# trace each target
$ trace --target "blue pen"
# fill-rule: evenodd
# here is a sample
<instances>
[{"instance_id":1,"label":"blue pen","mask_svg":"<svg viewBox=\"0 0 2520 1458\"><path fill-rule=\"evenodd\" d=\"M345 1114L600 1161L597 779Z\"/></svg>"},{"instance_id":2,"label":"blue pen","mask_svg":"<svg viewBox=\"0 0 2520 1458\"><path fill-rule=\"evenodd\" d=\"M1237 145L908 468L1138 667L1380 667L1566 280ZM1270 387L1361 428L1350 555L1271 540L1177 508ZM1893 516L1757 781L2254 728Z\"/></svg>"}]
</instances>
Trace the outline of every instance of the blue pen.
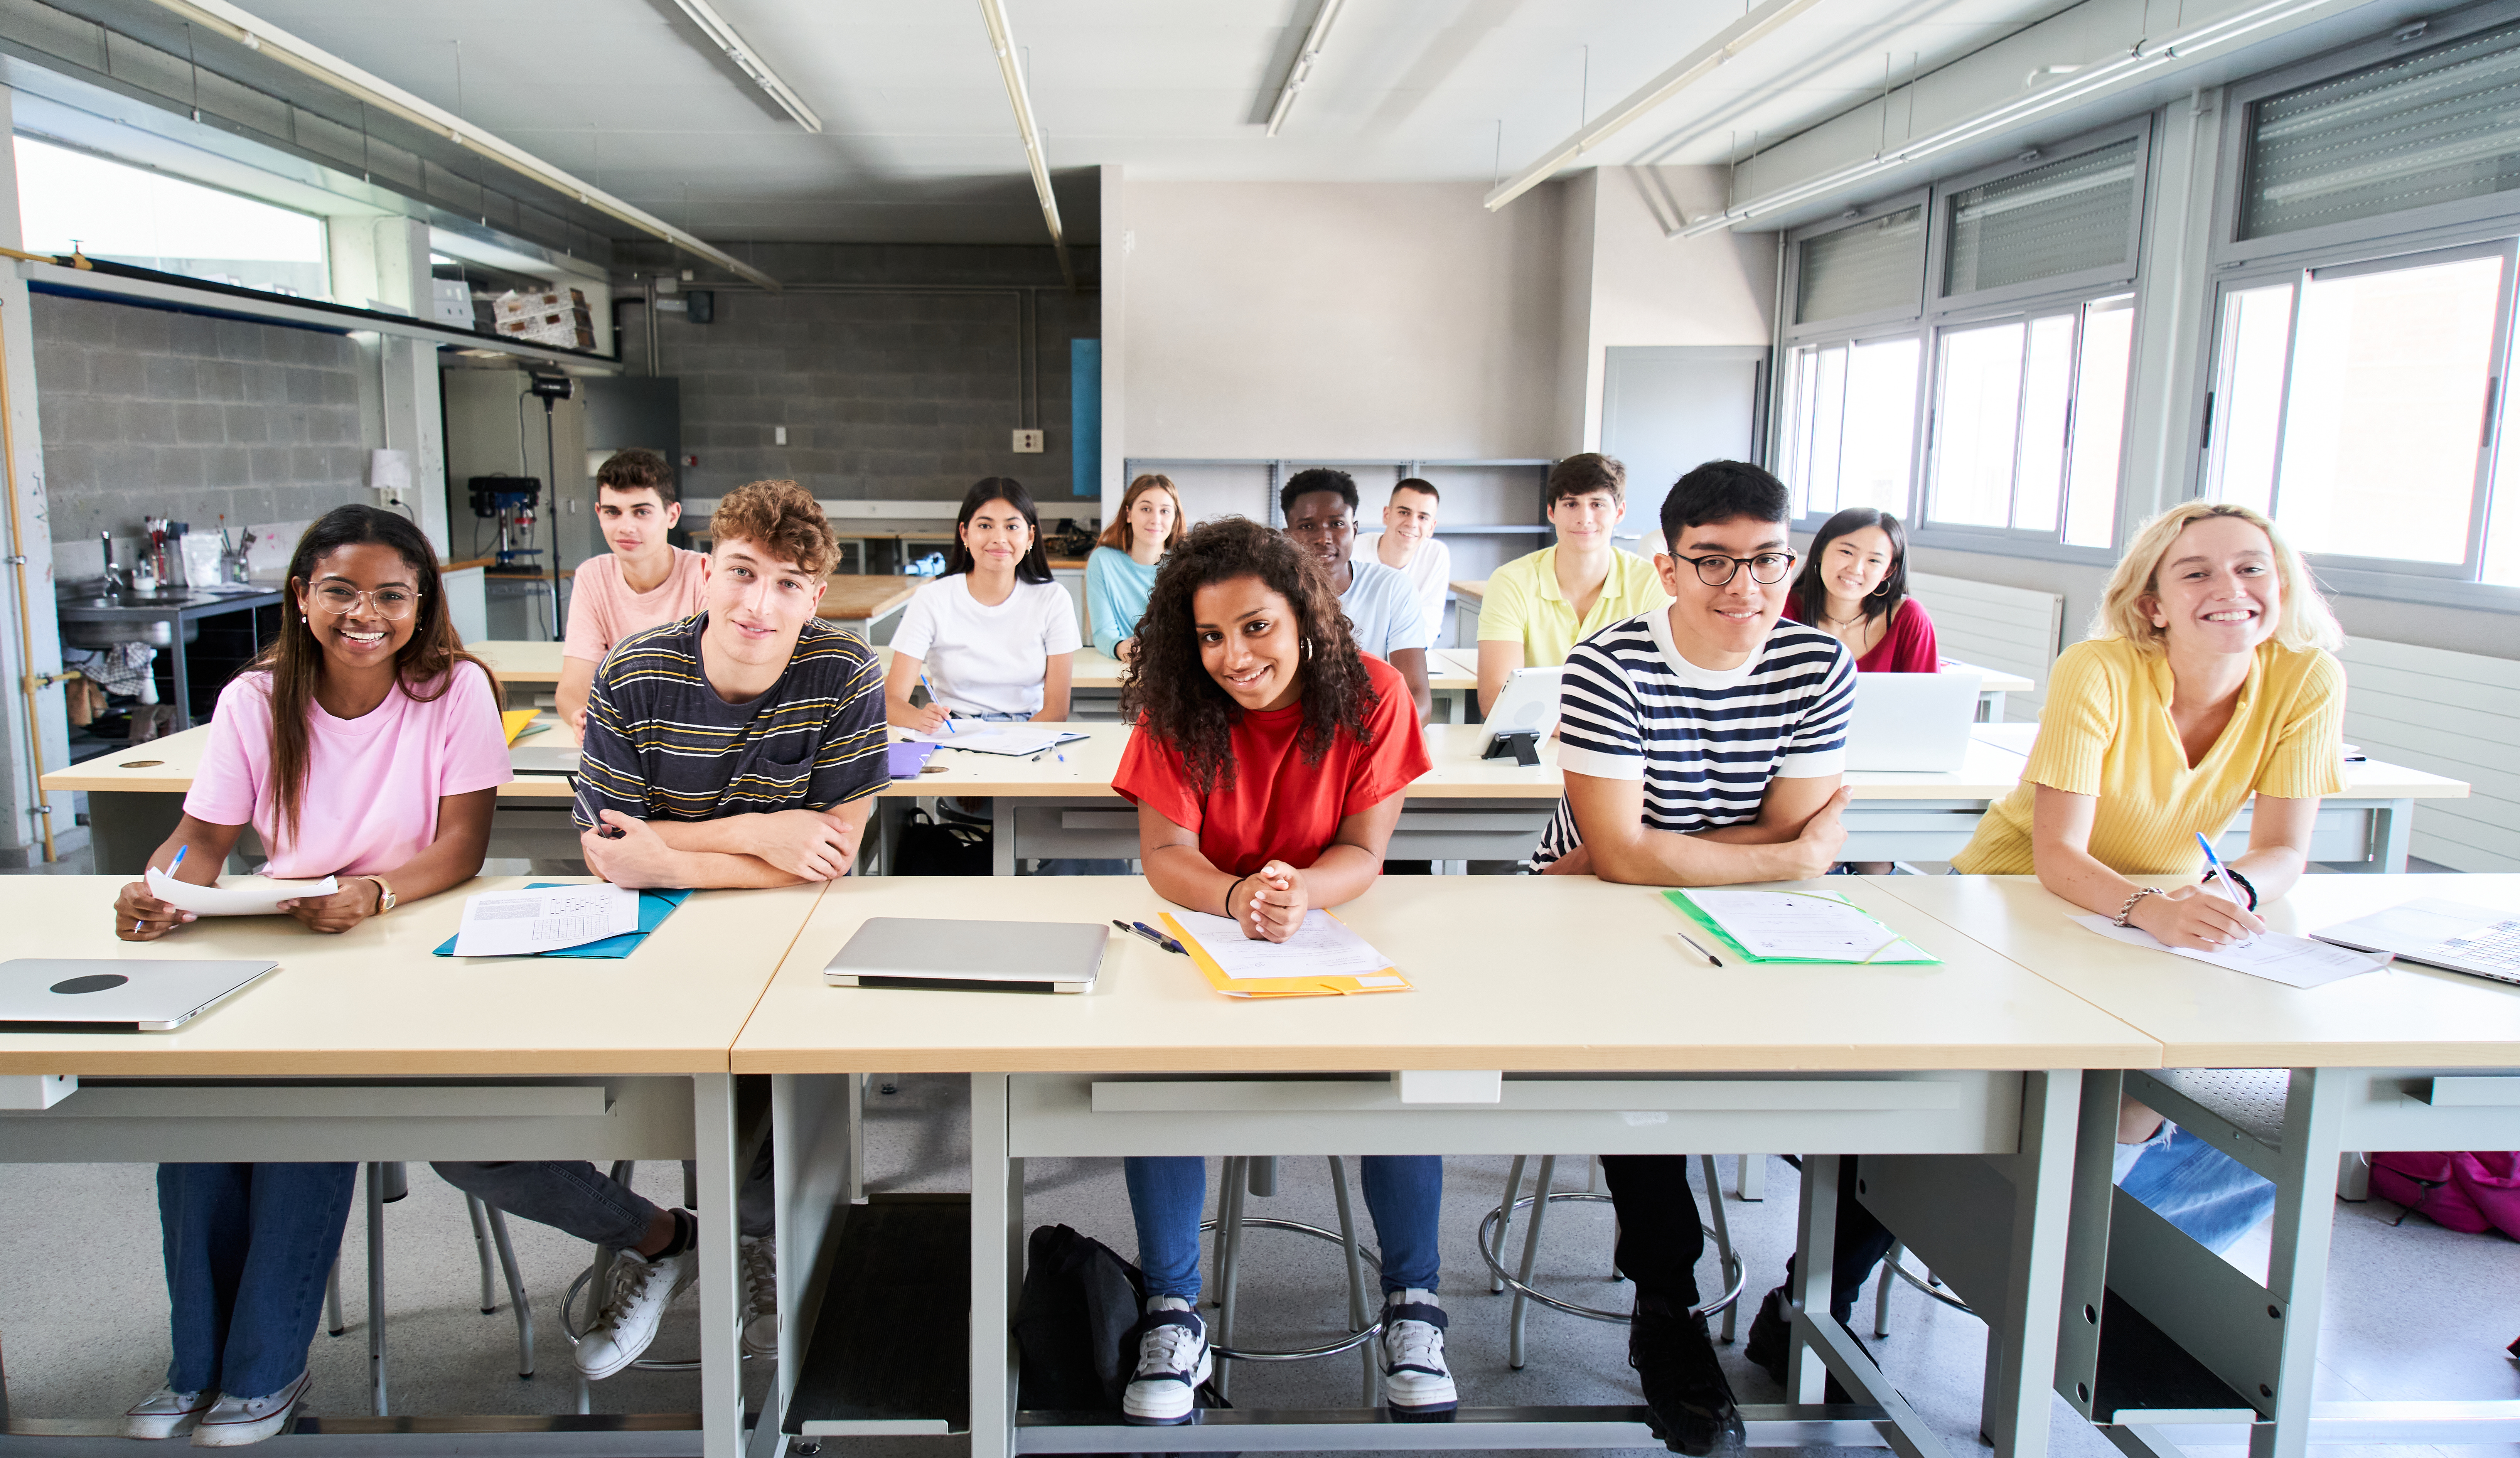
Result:
<instances>
[{"instance_id":1,"label":"blue pen","mask_svg":"<svg viewBox=\"0 0 2520 1458\"><path fill-rule=\"evenodd\" d=\"M2246 908L2246 902L2231 882L2228 873L2210 842L2201 832L2197 832L2196 837L2214 873L2220 882L2227 895L2235 907ZM2256 937L2252 934L2242 945L2253 945Z\"/></svg>"},{"instance_id":2,"label":"blue pen","mask_svg":"<svg viewBox=\"0 0 2520 1458\"><path fill-rule=\"evenodd\" d=\"M931 704L937 704L942 706L923 670L920 676L921 687L928 693ZM946 709L945 730L950 734L957 732L953 726L950 709Z\"/></svg>"},{"instance_id":3,"label":"blue pen","mask_svg":"<svg viewBox=\"0 0 2520 1458\"><path fill-rule=\"evenodd\" d=\"M1180 942L1143 922L1133 921L1125 924L1113 918L1114 926L1133 933L1152 942L1168 952L1187 955L1186 949Z\"/></svg>"},{"instance_id":4,"label":"blue pen","mask_svg":"<svg viewBox=\"0 0 2520 1458\"><path fill-rule=\"evenodd\" d=\"M179 845L177 854L171 861L166 874L171 880L179 870L189 848L189 844ZM135 935L145 928L145 922L135 918Z\"/></svg>"}]
</instances>

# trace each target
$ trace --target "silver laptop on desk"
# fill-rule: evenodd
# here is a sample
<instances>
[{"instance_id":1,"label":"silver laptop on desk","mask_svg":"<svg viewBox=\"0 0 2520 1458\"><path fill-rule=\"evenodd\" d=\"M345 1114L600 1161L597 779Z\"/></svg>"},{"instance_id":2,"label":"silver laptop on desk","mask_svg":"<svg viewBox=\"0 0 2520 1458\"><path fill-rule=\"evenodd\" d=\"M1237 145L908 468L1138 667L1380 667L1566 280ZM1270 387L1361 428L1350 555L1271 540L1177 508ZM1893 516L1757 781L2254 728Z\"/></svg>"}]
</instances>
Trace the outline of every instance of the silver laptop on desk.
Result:
<instances>
[{"instance_id":1,"label":"silver laptop on desk","mask_svg":"<svg viewBox=\"0 0 2520 1458\"><path fill-rule=\"evenodd\" d=\"M1960 769L1965 759L1980 690L1981 674L1958 671L1931 673L1860 673L1848 736L1847 768L1854 771L1947 772Z\"/></svg>"},{"instance_id":2,"label":"silver laptop on desk","mask_svg":"<svg viewBox=\"0 0 2520 1458\"><path fill-rule=\"evenodd\" d=\"M973 990L1084 992L1092 989L1109 940L1109 928L1097 924L922 919L880 917L869 919L825 968L824 978L832 985Z\"/></svg>"},{"instance_id":3,"label":"silver laptop on desk","mask_svg":"<svg viewBox=\"0 0 2520 1458\"><path fill-rule=\"evenodd\" d=\"M0 1024L42 1025L66 1030L165 1030L177 1027L278 968L271 960L151 960L25 958L0 962Z\"/></svg>"},{"instance_id":4,"label":"silver laptop on desk","mask_svg":"<svg viewBox=\"0 0 2520 1458\"><path fill-rule=\"evenodd\" d=\"M2401 959L2520 985L2520 914L2436 898L2423 898L2311 933L2314 938L2364 952L2389 952Z\"/></svg>"},{"instance_id":5,"label":"silver laptop on desk","mask_svg":"<svg viewBox=\"0 0 2520 1458\"><path fill-rule=\"evenodd\" d=\"M577 745L562 742L552 744L520 744L511 750L512 768L518 773L542 773L574 774L579 770L581 751Z\"/></svg>"}]
</instances>

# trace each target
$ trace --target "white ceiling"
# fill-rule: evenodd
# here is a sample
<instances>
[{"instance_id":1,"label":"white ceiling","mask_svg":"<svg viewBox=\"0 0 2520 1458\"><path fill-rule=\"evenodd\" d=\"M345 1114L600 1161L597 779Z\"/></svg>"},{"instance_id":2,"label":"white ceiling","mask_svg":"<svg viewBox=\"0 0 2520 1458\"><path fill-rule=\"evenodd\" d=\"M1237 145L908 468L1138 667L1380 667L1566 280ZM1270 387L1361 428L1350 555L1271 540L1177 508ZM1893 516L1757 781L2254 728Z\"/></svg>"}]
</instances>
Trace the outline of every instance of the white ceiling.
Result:
<instances>
[{"instance_id":1,"label":"white ceiling","mask_svg":"<svg viewBox=\"0 0 2520 1458\"><path fill-rule=\"evenodd\" d=\"M1010 110L975 0L716 0L720 12L825 120L823 135L806 134L704 41L672 0L541 0L527 25L508 0L247 0L248 9L664 218L710 239L1031 242L1043 237ZM1349 0L1282 135L1266 138L1264 118L1319 0L1007 0L1054 170L1122 162L1134 178L1489 181L1510 174L1743 14L1737 0ZM1718 162L1879 94L1886 63L1898 82L2059 10L2063 0L1823 0L1593 154L1598 162ZM1070 231L1090 238L1091 219L1069 219Z\"/></svg>"}]
</instances>

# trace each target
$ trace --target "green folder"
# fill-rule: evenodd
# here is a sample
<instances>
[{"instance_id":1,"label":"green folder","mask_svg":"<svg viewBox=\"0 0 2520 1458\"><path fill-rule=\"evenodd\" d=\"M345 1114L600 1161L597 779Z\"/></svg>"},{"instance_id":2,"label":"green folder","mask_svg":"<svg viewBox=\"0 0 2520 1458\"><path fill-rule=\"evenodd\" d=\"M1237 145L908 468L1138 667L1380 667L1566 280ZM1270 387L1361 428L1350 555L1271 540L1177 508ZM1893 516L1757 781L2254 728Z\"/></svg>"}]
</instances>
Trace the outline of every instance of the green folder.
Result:
<instances>
[{"instance_id":1,"label":"green folder","mask_svg":"<svg viewBox=\"0 0 2520 1458\"><path fill-rule=\"evenodd\" d=\"M1747 951L1724 930L1714 917L1692 901L1685 888L1662 891L1662 896L1688 918L1695 932L1725 957L1755 965L1816 964L1821 965L1940 965L1941 960L1865 913L1868 920L1878 926L1888 942L1870 956L1835 958L1761 957ZM1814 891L1764 893L1801 895L1855 904L1842 895L1823 896Z\"/></svg>"}]
</instances>

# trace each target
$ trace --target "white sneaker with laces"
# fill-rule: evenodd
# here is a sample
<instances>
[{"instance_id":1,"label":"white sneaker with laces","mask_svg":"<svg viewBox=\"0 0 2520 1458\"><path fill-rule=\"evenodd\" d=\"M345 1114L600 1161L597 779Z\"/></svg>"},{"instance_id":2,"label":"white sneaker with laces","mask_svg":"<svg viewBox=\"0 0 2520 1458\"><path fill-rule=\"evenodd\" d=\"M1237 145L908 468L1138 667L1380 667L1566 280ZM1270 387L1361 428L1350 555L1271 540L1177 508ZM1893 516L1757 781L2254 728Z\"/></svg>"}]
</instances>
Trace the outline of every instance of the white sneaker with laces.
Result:
<instances>
[{"instance_id":1,"label":"white sneaker with laces","mask_svg":"<svg viewBox=\"0 0 2520 1458\"><path fill-rule=\"evenodd\" d=\"M311 1390L311 1371L303 1373L277 1392L262 1397L247 1398L231 1394L221 1395L209 1412L201 1418L191 1436L191 1445L205 1447L241 1446L257 1443L288 1430Z\"/></svg>"},{"instance_id":2,"label":"white sneaker with laces","mask_svg":"<svg viewBox=\"0 0 2520 1458\"><path fill-rule=\"evenodd\" d=\"M1396 1419L1410 1420L1449 1414L1458 1409L1458 1391L1444 1356L1445 1314L1434 1292L1412 1288L1389 1295L1382 1312L1381 1353L1387 1404Z\"/></svg>"},{"instance_id":3,"label":"white sneaker with laces","mask_svg":"<svg viewBox=\"0 0 2520 1458\"><path fill-rule=\"evenodd\" d=\"M1141 1328L1139 1361L1123 1397L1124 1420L1137 1425L1179 1425L1191 1422L1195 1414L1195 1389L1209 1378L1214 1367L1203 1325L1191 1300L1170 1297L1149 1298Z\"/></svg>"},{"instance_id":4,"label":"white sneaker with laces","mask_svg":"<svg viewBox=\"0 0 2520 1458\"><path fill-rule=\"evenodd\" d=\"M742 1293L741 1348L745 1355L766 1359L775 1358L779 1351L780 1332L776 1270L776 1236L739 1236L739 1252Z\"/></svg>"},{"instance_id":5,"label":"white sneaker with laces","mask_svg":"<svg viewBox=\"0 0 2520 1458\"><path fill-rule=\"evenodd\" d=\"M675 1298L694 1284L697 1276L697 1248L652 1260L631 1252L619 1253L610 1268L607 1299L576 1345L575 1360L579 1370L589 1381L599 1381L617 1374L644 1353L656 1335L663 1312Z\"/></svg>"},{"instance_id":6,"label":"white sneaker with laces","mask_svg":"<svg viewBox=\"0 0 2520 1458\"><path fill-rule=\"evenodd\" d=\"M164 1439L180 1436L192 1431L217 1401L217 1391L178 1392L170 1387L162 1387L158 1391L126 1411L121 1435L135 1439Z\"/></svg>"}]
</instances>

